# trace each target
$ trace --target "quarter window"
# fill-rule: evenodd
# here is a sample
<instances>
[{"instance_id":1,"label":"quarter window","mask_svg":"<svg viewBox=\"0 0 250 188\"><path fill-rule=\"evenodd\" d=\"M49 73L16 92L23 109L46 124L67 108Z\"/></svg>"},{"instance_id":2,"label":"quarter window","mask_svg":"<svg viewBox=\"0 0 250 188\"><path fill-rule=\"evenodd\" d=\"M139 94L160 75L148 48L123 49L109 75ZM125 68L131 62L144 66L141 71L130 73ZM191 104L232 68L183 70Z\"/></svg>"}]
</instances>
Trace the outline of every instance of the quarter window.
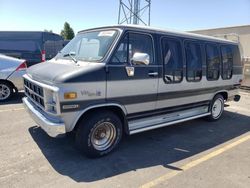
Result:
<instances>
[{"instance_id":1,"label":"quarter window","mask_svg":"<svg viewBox=\"0 0 250 188\"><path fill-rule=\"evenodd\" d=\"M117 49L112 58L111 62L114 63L118 63L127 64L131 63L131 60L133 56L136 52L143 53L145 53L149 55L149 64L152 64L153 62L153 46L152 39L149 35L143 34L131 33L127 33L126 35L121 41L118 48Z\"/></svg>"},{"instance_id":2,"label":"quarter window","mask_svg":"<svg viewBox=\"0 0 250 188\"><path fill-rule=\"evenodd\" d=\"M217 80L219 79L220 71L220 60L219 51L217 47L217 45L211 44L207 44L206 47L206 52L207 70L207 79L210 80Z\"/></svg>"},{"instance_id":3,"label":"quarter window","mask_svg":"<svg viewBox=\"0 0 250 188\"><path fill-rule=\"evenodd\" d=\"M186 56L187 72L187 81L200 81L202 77L202 61L201 48L199 43L195 42L187 42L185 45Z\"/></svg>"},{"instance_id":4,"label":"quarter window","mask_svg":"<svg viewBox=\"0 0 250 188\"><path fill-rule=\"evenodd\" d=\"M183 77L183 60L181 42L175 39L165 38L162 40L162 51L164 70L164 81L167 83L178 83L182 81Z\"/></svg>"},{"instance_id":5,"label":"quarter window","mask_svg":"<svg viewBox=\"0 0 250 188\"><path fill-rule=\"evenodd\" d=\"M232 78L233 70L233 52L231 47L229 46L223 46L221 47L222 63L222 79L230 79Z\"/></svg>"}]
</instances>

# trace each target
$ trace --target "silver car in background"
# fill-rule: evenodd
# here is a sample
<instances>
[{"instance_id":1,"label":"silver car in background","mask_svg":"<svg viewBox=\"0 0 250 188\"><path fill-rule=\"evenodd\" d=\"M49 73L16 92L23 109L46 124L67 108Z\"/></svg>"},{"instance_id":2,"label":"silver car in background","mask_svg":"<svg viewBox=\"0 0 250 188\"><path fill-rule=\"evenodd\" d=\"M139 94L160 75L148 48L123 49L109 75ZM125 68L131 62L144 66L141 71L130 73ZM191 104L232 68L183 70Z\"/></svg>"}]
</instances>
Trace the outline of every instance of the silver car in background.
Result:
<instances>
[{"instance_id":1,"label":"silver car in background","mask_svg":"<svg viewBox=\"0 0 250 188\"><path fill-rule=\"evenodd\" d=\"M17 91L23 90L23 80L22 76L26 73L27 66L26 65L26 61L22 59L19 59L7 56L0 54L0 102L6 101L10 99L13 95L14 92L19 92Z\"/></svg>"}]
</instances>

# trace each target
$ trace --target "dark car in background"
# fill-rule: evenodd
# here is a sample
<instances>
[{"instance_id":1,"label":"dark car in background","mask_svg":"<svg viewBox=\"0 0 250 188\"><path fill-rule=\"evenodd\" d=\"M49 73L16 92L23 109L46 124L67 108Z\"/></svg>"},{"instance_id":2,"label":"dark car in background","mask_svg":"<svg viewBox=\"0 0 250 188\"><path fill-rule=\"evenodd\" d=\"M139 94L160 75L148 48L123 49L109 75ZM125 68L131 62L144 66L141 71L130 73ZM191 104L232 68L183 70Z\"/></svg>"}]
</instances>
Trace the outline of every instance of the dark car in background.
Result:
<instances>
[{"instance_id":1,"label":"dark car in background","mask_svg":"<svg viewBox=\"0 0 250 188\"><path fill-rule=\"evenodd\" d=\"M13 31L0 31L0 53L17 58L21 59L25 59L27 63L27 67L38 63L43 62L52 58L65 46L65 42L63 38L59 35L54 33L48 32Z\"/></svg>"}]
</instances>

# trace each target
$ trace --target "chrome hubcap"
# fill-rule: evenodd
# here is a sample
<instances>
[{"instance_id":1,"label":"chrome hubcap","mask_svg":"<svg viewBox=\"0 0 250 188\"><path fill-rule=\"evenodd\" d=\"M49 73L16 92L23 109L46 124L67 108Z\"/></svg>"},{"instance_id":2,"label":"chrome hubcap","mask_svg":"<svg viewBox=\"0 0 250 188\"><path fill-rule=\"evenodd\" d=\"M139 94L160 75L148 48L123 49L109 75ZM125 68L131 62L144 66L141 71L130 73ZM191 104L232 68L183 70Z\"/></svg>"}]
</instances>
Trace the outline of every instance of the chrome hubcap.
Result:
<instances>
[{"instance_id":1,"label":"chrome hubcap","mask_svg":"<svg viewBox=\"0 0 250 188\"><path fill-rule=\"evenodd\" d=\"M212 114L214 118L217 118L221 115L223 106L223 100L219 98L214 102L214 103L212 107Z\"/></svg>"},{"instance_id":2,"label":"chrome hubcap","mask_svg":"<svg viewBox=\"0 0 250 188\"><path fill-rule=\"evenodd\" d=\"M8 98L9 97L11 92L10 89L10 88L3 84L0 84L0 100L4 100Z\"/></svg>"},{"instance_id":3,"label":"chrome hubcap","mask_svg":"<svg viewBox=\"0 0 250 188\"><path fill-rule=\"evenodd\" d=\"M103 151L107 149L114 143L116 136L116 131L115 127L112 123L108 122L104 122L95 127L95 128L92 133L91 138L91 142L93 146L96 150Z\"/></svg>"}]
</instances>

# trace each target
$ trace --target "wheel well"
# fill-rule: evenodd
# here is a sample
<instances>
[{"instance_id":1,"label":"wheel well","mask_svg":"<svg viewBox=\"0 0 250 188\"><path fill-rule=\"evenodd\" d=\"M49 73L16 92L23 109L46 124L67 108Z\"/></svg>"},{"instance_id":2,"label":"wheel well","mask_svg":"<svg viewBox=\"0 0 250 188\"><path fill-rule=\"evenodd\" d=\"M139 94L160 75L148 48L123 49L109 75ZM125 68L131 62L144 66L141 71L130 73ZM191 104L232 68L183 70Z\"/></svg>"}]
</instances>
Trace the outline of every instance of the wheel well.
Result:
<instances>
[{"instance_id":1,"label":"wheel well","mask_svg":"<svg viewBox=\"0 0 250 188\"><path fill-rule=\"evenodd\" d=\"M78 128L80 124L78 123L89 116L94 113L100 113L102 111L111 111L118 116L123 124L123 129L126 134L130 133L129 132L128 129L128 125L125 114L124 113L122 109L117 106L106 106L102 107L99 107L87 110L88 111L84 112L78 120L73 130L75 132Z\"/></svg>"},{"instance_id":2,"label":"wheel well","mask_svg":"<svg viewBox=\"0 0 250 188\"><path fill-rule=\"evenodd\" d=\"M228 98L228 93L226 92L220 92L215 95L218 95L219 94L223 96L224 100L227 100Z\"/></svg>"},{"instance_id":3,"label":"wheel well","mask_svg":"<svg viewBox=\"0 0 250 188\"><path fill-rule=\"evenodd\" d=\"M16 93L17 90L15 86L11 81L7 80L0 79L0 82L4 83L8 83L14 90Z\"/></svg>"}]
</instances>

